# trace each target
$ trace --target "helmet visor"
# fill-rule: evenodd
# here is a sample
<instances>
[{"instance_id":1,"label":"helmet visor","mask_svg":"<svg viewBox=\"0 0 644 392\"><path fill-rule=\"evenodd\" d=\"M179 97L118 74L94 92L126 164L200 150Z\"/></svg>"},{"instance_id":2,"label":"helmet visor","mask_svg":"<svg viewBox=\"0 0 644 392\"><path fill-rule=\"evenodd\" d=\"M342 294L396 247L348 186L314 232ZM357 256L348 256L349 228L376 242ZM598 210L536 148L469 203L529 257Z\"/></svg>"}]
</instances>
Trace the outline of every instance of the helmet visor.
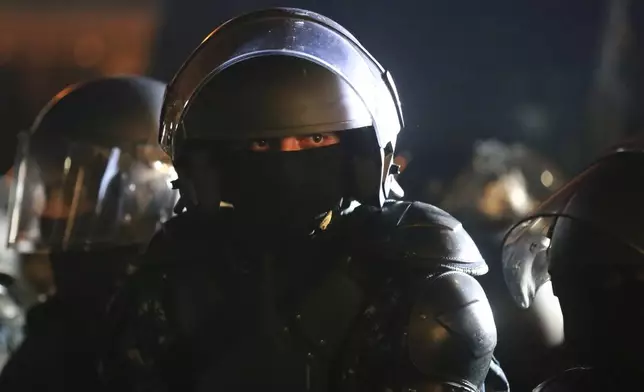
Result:
<instances>
[{"instance_id":1,"label":"helmet visor","mask_svg":"<svg viewBox=\"0 0 644 392\"><path fill-rule=\"evenodd\" d=\"M549 262L548 252L550 245L550 234L557 217L542 216L528 219L514 226L507 235L504 242L502 252L502 262L505 281L514 300L523 308L528 308L531 304L541 286L550 280L550 276L548 272Z\"/></svg>"},{"instance_id":2,"label":"helmet visor","mask_svg":"<svg viewBox=\"0 0 644 392\"><path fill-rule=\"evenodd\" d=\"M209 129L180 129L184 114L196 93L209 79L235 64L252 58L266 56L290 56L313 62L341 77L359 96L371 117L368 124L362 122L348 125L346 129L374 125L380 146L384 146L395 138L401 127L400 109L397 94L390 77L360 45L353 36L336 23L315 13L291 9L274 9L239 17L221 26L205 39L184 65L167 89L160 136L161 145L168 152L175 136L183 138L205 140L223 137ZM234 135L245 138L249 136L242 129L238 132L227 132L225 136ZM302 134L319 132L303 129ZM280 137L285 135L273 134L265 136Z\"/></svg>"},{"instance_id":3,"label":"helmet visor","mask_svg":"<svg viewBox=\"0 0 644 392\"><path fill-rule=\"evenodd\" d=\"M106 147L84 143L73 143L62 146L44 146L31 144L28 135L22 138L16 162L10 195L8 243L22 251L47 251L53 249L67 249L91 246L100 243L114 245L122 245L145 242L154 232L159 224L170 217L177 197L170 184L174 173L172 167L160 160L161 152L145 145L125 150L118 147Z\"/></svg>"}]
</instances>

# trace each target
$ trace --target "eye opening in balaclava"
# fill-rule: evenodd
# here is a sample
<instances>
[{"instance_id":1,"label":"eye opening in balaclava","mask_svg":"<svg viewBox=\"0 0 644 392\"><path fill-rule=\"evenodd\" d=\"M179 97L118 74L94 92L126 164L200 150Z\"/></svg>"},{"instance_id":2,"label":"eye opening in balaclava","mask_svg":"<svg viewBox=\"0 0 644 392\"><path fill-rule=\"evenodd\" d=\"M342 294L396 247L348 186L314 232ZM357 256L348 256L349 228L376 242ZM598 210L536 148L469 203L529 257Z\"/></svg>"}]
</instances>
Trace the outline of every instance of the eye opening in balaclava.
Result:
<instances>
[{"instance_id":1,"label":"eye opening in balaclava","mask_svg":"<svg viewBox=\"0 0 644 392\"><path fill-rule=\"evenodd\" d=\"M340 137L340 143L333 145L296 151L274 151L275 143L266 151L250 151L253 140L228 142L201 140L193 140L182 145L182 153L174 163L179 173L183 203L196 211L212 203L204 198L217 198L217 207L220 202L233 205L237 219L255 227L304 227L309 228L317 216L355 199L361 200L360 195L376 195L382 186L382 161L380 148L373 127L365 127L335 133ZM205 155L209 163L202 162Z\"/></svg>"}]
</instances>

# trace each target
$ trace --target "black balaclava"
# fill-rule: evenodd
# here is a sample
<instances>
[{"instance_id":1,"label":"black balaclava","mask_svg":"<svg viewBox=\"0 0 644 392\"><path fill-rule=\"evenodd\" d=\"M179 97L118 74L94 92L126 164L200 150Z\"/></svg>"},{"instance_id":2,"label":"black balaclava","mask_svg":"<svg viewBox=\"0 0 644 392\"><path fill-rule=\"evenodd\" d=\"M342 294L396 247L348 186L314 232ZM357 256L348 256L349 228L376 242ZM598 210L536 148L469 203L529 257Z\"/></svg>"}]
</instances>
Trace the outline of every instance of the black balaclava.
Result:
<instances>
[{"instance_id":1,"label":"black balaclava","mask_svg":"<svg viewBox=\"0 0 644 392\"><path fill-rule=\"evenodd\" d=\"M277 230L283 233L298 233L307 234L313 231L327 213L338 207L344 195L344 154L340 145L329 146L290 152L238 152L224 163L222 186L224 190L224 200L233 203L239 222L260 229Z\"/></svg>"}]
</instances>

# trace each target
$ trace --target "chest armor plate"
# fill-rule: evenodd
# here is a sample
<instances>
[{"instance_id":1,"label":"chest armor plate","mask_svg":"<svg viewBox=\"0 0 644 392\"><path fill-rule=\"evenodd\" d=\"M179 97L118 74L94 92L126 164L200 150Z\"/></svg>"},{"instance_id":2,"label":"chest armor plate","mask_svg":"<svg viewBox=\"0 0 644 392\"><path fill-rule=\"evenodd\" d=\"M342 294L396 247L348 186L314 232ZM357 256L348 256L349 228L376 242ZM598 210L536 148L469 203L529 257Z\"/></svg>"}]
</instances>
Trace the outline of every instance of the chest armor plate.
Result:
<instances>
[{"instance_id":1,"label":"chest armor plate","mask_svg":"<svg viewBox=\"0 0 644 392\"><path fill-rule=\"evenodd\" d=\"M183 276L175 295L177 314L175 318L197 355L195 361L201 375L197 385L198 390L209 391L221 389L235 391L266 389L285 391L324 391L338 388L354 374L352 363L367 337L366 330L374 329L372 324L374 309L374 287L380 287L360 265L344 254L329 255L306 255L286 262L268 257L251 263L231 257L224 267L211 271L190 269L190 276Z\"/></svg>"}]
</instances>

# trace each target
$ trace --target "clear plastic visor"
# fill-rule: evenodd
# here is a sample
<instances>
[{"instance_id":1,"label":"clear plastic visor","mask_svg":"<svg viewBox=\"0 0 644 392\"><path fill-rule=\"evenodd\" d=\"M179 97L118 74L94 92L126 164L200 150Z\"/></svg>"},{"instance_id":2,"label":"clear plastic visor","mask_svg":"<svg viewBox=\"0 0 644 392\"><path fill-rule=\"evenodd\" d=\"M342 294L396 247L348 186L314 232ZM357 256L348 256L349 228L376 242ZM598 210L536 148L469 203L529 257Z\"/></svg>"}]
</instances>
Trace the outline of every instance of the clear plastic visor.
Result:
<instances>
[{"instance_id":1,"label":"clear plastic visor","mask_svg":"<svg viewBox=\"0 0 644 392\"><path fill-rule=\"evenodd\" d=\"M531 304L541 286L550 280L550 276L548 272L549 264L549 252L552 228L557 218L553 216L538 216L523 221L512 228L505 238L502 251L502 261L504 277L513 299L523 308L528 308Z\"/></svg>"},{"instance_id":2,"label":"clear plastic visor","mask_svg":"<svg viewBox=\"0 0 644 392\"><path fill-rule=\"evenodd\" d=\"M208 79L236 63L255 57L271 55L283 55L301 58L315 63L342 77L361 99L372 117L379 144L383 147L395 139L402 126L399 114L400 105L391 75L382 71L350 34L332 21L309 15L276 10L272 14L252 19L236 19L220 27L204 40L198 50L194 52L170 84L167 90L159 140L161 145L168 149L176 132L197 132L189 137L195 139L210 139L212 135L208 129L179 130L184 112L195 94Z\"/></svg>"},{"instance_id":3,"label":"clear plastic visor","mask_svg":"<svg viewBox=\"0 0 644 392\"><path fill-rule=\"evenodd\" d=\"M83 248L97 244L124 245L146 242L162 222L170 217L178 196L169 183L176 177L173 167L163 160L163 152L155 146L143 145L125 150L118 147L108 148L85 144L73 144L47 147L30 145L29 137L22 137L13 172L8 211L9 223L8 244L23 252L47 251L57 249Z\"/></svg>"}]
</instances>

